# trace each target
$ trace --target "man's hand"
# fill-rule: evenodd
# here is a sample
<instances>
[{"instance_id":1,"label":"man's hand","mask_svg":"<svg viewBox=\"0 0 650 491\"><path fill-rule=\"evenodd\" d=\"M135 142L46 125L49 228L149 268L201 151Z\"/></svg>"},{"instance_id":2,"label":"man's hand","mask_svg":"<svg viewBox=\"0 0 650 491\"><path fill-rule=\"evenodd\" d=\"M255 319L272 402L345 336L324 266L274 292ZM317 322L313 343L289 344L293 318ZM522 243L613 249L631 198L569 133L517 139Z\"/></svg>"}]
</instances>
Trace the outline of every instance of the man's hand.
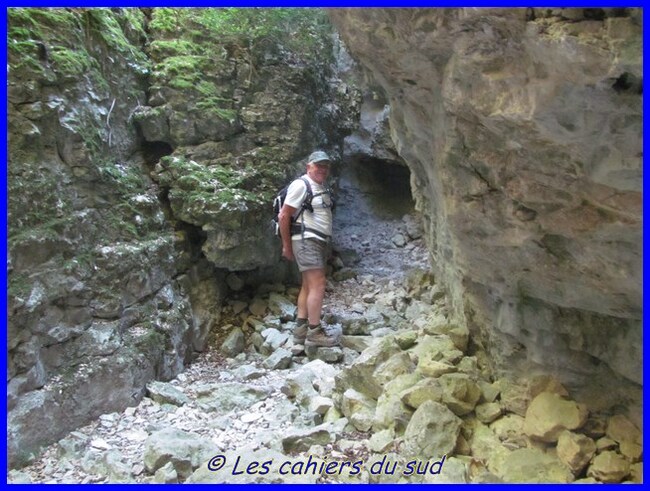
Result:
<instances>
[{"instance_id":1,"label":"man's hand","mask_svg":"<svg viewBox=\"0 0 650 491\"><path fill-rule=\"evenodd\" d=\"M279 216L280 235L282 240L282 257L286 258L290 262L295 260L292 248L290 227L291 223L291 218L296 210L297 209L290 206L285 203L280 211Z\"/></svg>"},{"instance_id":2,"label":"man's hand","mask_svg":"<svg viewBox=\"0 0 650 491\"><path fill-rule=\"evenodd\" d=\"M291 245L288 247L283 247L282 250L282 256L289 261L293 261L295 260Z\"/></svg>"}]
</instances>

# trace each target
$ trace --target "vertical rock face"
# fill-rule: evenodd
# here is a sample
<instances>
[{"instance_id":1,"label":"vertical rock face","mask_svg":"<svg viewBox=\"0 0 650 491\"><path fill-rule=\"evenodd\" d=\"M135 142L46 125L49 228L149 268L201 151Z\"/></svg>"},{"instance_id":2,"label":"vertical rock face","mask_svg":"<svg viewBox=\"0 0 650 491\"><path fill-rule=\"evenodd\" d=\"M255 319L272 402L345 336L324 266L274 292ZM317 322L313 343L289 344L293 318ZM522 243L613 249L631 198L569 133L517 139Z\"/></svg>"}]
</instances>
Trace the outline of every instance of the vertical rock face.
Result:
<instances>
[{"instance_id":1,"label":"vertical rock face","mask_svg":"<svg viewBox=\"0 0 650 491\"><path fill-rule=\"evenodd\" d=\"M216 304L221 296L216 280L204 266L190 275L188 256L165 217L154 186L146 176L145 160L130 115L145 95L146 57L142 51L144 17L139 9L9 9L8 109L9 121L8 388L8 452L11 465L25 462L41 445L49 443L91 418L138 402L147 381L154 377L168 378L180 372L194 350L201 347L211 323L199 314L194 320L191 309L195 287L201 280L212 285Z\"/></svg>"},{"instance_id":2,"label":"vertical rock face","mask_svg":"<svg viewBox=\"0 0 650 491\"><path fill-rule=\"evenodd\" d=\"M174 152L157 163L153 178L167 191L173 217L201 229L205 237L201 252L217 267L237 271L276 266L280 258L278 241L271 226L270 204L278 190L290 179L304 171L305 159L314 148L323 148L336 157L341 153L343 137L350 132L356 111L350 88L339 80L332 69L334 62L331 30L313 28L310 35L294 31L293 45L284 32L279 38L271 36L246 39L234 37L224 29L168 29L157 20L160 16L154 11L150 32L149 52L153 63L151 86L147 100L134 112L134 119L146 141L153 145L166 145ZM260 17L252 20L252 24L268 22ZM296 46L297 39L303 39L305 46ZM195 21L201 20L200 14L195 14ZM190 14L202 9L189 9ZM177 67L183 59L182 71Z\"/></svg>"},{"instance_id":3,"label":"vertical rock face","mask_svg":"<svg viewBox=\"0 0 650 491\"><path fill-rule=\"evenodd\" d=\"M262 39L255 51L244 38L227 43L202 24L169 9L124 9L34 9L10 9L8 82L9 146L8 452L11 466L25 463L42 447L95 417L137 403L151 378L169 379L179 373L196 352L204 349L210 329L218 322L225 291L225 270L244 270L274 263L278 241L269 229L272 195L296 169L291 167L318 145L338 151L351 120L346 104L335 104L347 98L347 90L331 78L327 59L302 59L303 52L286 49L275 39ZM318 41L325 43L330 33L321 30Z\"/></svg>"},{"instance_id":4,"label":"vertical rock face","mask_svg":"<svg viewBox=\"0 0 650 491\"><path fill-rule=\"evenodd\" d=\"M596 393L611 382L641 382L641 31L639 10L623 9L331 9L329 13L351 53L386 92L391 102L391 126L398 151L411 168L413 193L424 216L429 246L437 269L453 297L456 316L480 333L498 369L539 369L559 371L564 381Z\"/></svg>"}]
</instances>

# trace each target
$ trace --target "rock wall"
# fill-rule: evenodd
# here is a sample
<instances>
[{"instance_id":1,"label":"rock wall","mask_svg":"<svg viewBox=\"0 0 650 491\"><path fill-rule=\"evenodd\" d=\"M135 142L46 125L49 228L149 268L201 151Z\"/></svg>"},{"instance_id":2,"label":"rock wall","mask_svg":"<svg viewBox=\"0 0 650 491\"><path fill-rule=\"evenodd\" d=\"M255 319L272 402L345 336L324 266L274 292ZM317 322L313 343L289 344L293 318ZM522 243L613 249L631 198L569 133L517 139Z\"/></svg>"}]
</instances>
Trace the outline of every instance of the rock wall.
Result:
<instances>
[{"instance_id":1,"label":"rock wall","mask_svg":"<svg viewBox=\"0 0 650 491\"><path fill-rule=\"evenodd\" d=\"M606 404L619 398L624 387L632 390L624 395L638 401L641 378L641 120L641 15L639 9L329 9L329 14L352 55L387 93L391 107L390 122L398 152L411 168L413 193L424 218L428 242L439 279L447 285L457 318L469 325L478 341L488 347L496 370L505 372L534 371L553 372L582 396Z\"/></svg>"},{"instance_id":2,"label":"rock wall","mask_svg":"<svg viewBox=\"0 0 650 491\"><path fill-rule=\"evenodd\" d=\"M9 11L9 71L8 76L9 146L8 450L10 465L24 463L44 444L51 442L91 418L135 403L143 396L145 383L152 378L171 378L189 361L194 347L203 343L211 323L192 317L192 292L202 280L211 284L218 295L217 279L198 271L191 275L188 251L167 221L152 182L146 176L146 162L129 115L145 96L147 60L141 49L144 38L144 18L139 9L14 9Z\"/></svg>"},{"instance_id":3,"label":"rock wall","mask_svg":"<svg viewBox=\"0 0 650 491\"><path fill-rule=\"evenodd\" d=\"M223 32L188 31L152 30L149 49L154 65L147 104L137 109L134 118L146 141L153 145L162 143L173 149L173 153L157 163L153 177L167 191L173 217L198 227L205 236L201 251L215 266L232 271L247 271L268 267L270 279L281 278L280 251L271 221L270 204L277 192L291 178L303 173L307 155L315 148L324 148L337 159L341 155L343 138L352 130L358 110L356 91L338 78L334 70L332 34L326 31L308 38L314 44L302 54L291 48L287 39L264 43L259 40L222 39ZM186 57L189 50L193 62L180 73L169 61Z\"/></svg>"},{"instance_id":4,"label":"rock wall","mask_svg":"<svg viewBox=\"0 0 650 491\"><path fill-rule=\"evenodd\" d=\"M277 242L268 229L271 197L301 160L316 145L338 152L348 124L335 101L348 95L345 87L328 78L327 61L310 62L272 42L255 49L220 42L200 25L188 23L183 32L193 32L192 43L155 26L156 9L35 9L9 9L9 150L8 449L10 466L25 464L44 446L95 417L138 403L149 379L171 379L205 346L211 329L219 322L227 272L272 264ZM171 9L160 9L168 25L179 28L181 16Z\"/></svg>"}]
</instances>

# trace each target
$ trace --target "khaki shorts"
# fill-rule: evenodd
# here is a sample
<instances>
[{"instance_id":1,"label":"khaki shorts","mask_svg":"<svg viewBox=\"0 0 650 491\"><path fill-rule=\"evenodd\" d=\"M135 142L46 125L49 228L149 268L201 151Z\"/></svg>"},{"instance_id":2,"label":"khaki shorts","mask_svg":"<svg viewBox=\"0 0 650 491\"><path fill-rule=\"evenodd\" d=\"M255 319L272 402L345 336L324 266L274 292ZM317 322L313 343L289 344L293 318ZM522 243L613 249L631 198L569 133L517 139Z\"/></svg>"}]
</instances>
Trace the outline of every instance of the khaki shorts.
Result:
<instances>
[{"instance_id":1,"label":"khaki shorts","mask_svg":"<svg viewBox=\"0 0 650 491\"><path fill-rule=\"evenodd\" d=\"M292 247L294 256L300 272L315 269L325 269L329 253L329 243L318 239L309 238L297 239L292 240Z\"/></svg>"}]
</instances>

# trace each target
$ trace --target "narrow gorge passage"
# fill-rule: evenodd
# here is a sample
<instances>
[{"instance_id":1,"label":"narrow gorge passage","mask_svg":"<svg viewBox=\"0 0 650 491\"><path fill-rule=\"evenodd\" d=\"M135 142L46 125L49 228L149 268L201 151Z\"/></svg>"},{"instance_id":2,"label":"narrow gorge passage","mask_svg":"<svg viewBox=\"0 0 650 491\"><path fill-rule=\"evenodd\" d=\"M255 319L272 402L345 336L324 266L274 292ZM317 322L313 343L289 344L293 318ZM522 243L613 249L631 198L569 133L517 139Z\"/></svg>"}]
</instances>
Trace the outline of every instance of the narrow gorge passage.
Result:
<instances>
[{"instance_id":1,"label":"narrow gorge passage","mask_svg":"<svg viewBox=\"0 0 650 491\"><path fill-rule=\"evenodd\" d=\"M148 394L136 407L104 415L47 448L39 459L27 467L9 474L13 482L54 483L152 482L252 482L251 476L232 476L237 456L248 461L299 462L312 456L348 461L366 458L370 454L368 436L349 425L332 406L335 389L335 376L375 340L411 324L403 317L407 278L428 276L428 254L422 241L420 225L409 191L409 170L379 163L354 161L343 164L340 176L335 219L335 272L329 277L324 310L325 322L343 324L343 360L333 363L295 355L287 368L281 362L272 368L268 361L283 348L290 348L293 323L270 311L269 295L278 293L295 303L296 287L284 289L279 285L264 285L255 292L241 290L226 301L221 323L212 334L212 343L185 371L169 382L153 382L148 385ZM223 353L220 344L229 331L244 324L246 350L230 359ZM274 476L275 482L346 482L341 476L323 477L316 475ZM200 468L190 477L196 467L218 454L227 457L226 467L217 473ZM169 453L188 459L187 475L180 475L169 462ZM264 337L263 346L253 347L255 333ZM347 482L362 482L351 475Z\"/></svg>"},{"instance_id":2,"label":"narrow gorge passage","mask_svg":"<svg viewBox=\"0 0 650 491\"><path fill-rule=\"evenodd\" d=\"M643 178L643 11L639 8L565 8L272 9L132 8L7 8L8 193L7 444L8 482L165 482L639 483L643 481ZM341 347L301 348L293 345L299 273L282 257L271 219L273 199L289 179L303 173L315 149L331 157L331 182L336 196L333 253L327 278L322 322L342 332ZM403 472L411 458L427 475L373 472L374 464L395 463ZM336 472L300 472L329 463ZM296 463L297 472L281 473L282 462Z\"/></svg>"}]
</instances>

